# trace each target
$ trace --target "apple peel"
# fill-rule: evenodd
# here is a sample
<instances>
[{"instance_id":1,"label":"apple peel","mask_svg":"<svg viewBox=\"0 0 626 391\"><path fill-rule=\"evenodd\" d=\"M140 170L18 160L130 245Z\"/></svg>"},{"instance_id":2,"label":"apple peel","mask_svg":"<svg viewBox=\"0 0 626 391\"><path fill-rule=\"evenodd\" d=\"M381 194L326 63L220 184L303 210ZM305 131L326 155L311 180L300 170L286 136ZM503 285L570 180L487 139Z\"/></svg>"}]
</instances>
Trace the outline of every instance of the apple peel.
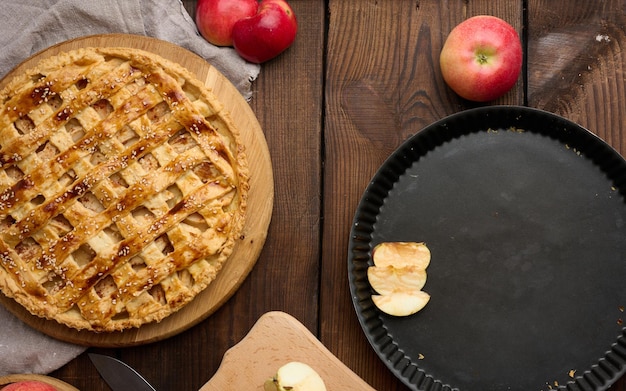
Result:
<instances>
[{"instance_id":1,"label":"apple peel","mask_svg":"<svg viewBox=\"0 0 626 391\"><path fill-rule=\"evenodd\" d=\"M236 22L244 18L252 16L256 14L259 6L257 0L241 0L237 1L227 0L198 0L196 7L196 13L195 20L199 33L210 43L217 46L233 46L233 27Z\"/></svg>"},{"instance_id":2,"label":"apple peel","mask_svg":"<svg viewBox=\"0 0 626 391\"><path fill-rule=\"evenodd\" d=\"M291 46L295 39L298 29L298 25L296 15L287 1L283 0L261 0L256 14L238 21L233 25L232 34L233 46L238 54L247 61L254 63L262 63L274 58Z\"/></svg>"},{"instance_id":3,"label":"apple peel","mask_svg":"<svg viewBox=\"0 0 626 391\"><path fill-rule=\"evenodd\" d=\"M520 38L515 28L505 21L497 17L489 15L478 15L467 19L453 28L444 42L440 55L440 67L442 76L446 84L461 97L470 101L481 102L491 101L500 97L513 88L519 78L521 72L523 59L523 51Z\"/></svg>"}]
</instances>

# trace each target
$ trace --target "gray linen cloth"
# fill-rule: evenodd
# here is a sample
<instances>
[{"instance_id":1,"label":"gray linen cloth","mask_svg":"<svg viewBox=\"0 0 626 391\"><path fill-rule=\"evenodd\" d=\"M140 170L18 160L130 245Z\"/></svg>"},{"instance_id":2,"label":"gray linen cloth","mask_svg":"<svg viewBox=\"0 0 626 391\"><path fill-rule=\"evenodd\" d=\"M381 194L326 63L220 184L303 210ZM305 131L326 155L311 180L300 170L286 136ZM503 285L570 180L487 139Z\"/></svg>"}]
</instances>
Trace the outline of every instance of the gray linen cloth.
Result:
<instances>
[{"instance_id":1,"label":"gray linen cloth","mask_svg":"<svg viewBox=\"0 0 626 391\"><path fill-rule=\"evenodd\" d=\"M0 0L0 77L33 54L65 40L88 35L110 33L127 33L154 37L177 44L203 57L225 75L248 100L251 96L251 84L261 71L258 65L245 62L230 48L219 48L209 44L198 34L194 22L179 0ZM17 373L31 373L44 374L56 370L83 352L85 348L53 339L29 327L0 306L0 376Z\"/></svg>"}]
</instances>

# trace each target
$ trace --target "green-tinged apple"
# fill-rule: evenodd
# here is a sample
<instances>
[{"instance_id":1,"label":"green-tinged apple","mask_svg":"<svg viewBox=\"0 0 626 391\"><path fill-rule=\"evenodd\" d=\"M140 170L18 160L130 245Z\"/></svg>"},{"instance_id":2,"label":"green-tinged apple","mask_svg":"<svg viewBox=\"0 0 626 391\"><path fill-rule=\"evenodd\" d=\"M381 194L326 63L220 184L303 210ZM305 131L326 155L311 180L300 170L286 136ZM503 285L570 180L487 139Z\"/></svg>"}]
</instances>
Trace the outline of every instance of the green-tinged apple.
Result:
<instances>
[{"instance_id":1,"label":"green-tinged apple","mask_svg":"<svg viewBox=\"0 0 626 391\"><path fill-rule=\"evenodd\" d=\"M289 47L295 39L298 27L296 16L289 4L283 0L261 0L256 15L237 21L233 27L233 46L240 56L253 63L261 63L269 60L277 56Z\"/></svg>"},{"instance_id":2,"label":"green-tinged apple","mask_svg":"<svg viewBox=\"0 0 626 391\"><path fill-rule=\"evenodd\" d=\"M440 53L440 65L442 74L445 81L452 90L465 99L478 102L487 102L502 96L514 86L519 76L521 70L523 53L519 36L515 29L508 23L500 18L488 15L479 15L470 18L456 26L449 34Z\"/></svg>"},{"instance_id":3,"label":"green-tinged apple","mask_svg":"<svg viewBox=\"0 0 626 391\"><path fill-rule=\"evenodd\" d=\"M196 24L201 35L209 42L217 46L233 46L232 35L233 26L238 20L255 15L259 5L257 0L198 0L196 8Z\"/></svg>"},{"instance_id":4,"label":"green-tinged apple","mask_svg":"<svg viewBox=\"0 0 626 391\"><path fill-rule=\"evenodd\" d=\"M58 391L56 388L49 384L43 382L32 380L27 380L23 381L20 381L12 383L1 388L2 391Z\"/></svg>"}]
</instances>

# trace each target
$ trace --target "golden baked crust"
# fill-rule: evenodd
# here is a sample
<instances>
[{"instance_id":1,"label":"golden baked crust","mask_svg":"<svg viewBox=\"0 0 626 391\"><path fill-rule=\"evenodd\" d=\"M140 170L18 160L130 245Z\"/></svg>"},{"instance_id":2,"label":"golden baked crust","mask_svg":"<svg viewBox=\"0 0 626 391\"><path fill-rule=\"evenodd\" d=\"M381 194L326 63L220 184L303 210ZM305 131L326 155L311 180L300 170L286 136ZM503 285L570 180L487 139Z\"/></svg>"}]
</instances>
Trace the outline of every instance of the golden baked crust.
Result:
<instances>
[{"instance_id":1,"label":"golden baked crust","mask_svg":"<svg viewBox=\"0 0 626 391\"><path fill-rule=\"evenodd\" d=\"M247 164L237 129L213 93L184 68L151 53L129 48L87 48L64 53L41 61L36 68L15 77L0 93L0 289L35 315L55 320L72 328L99 331L121 330L160 320L187 304L214 279L229 256L242 231L249 185Z\"/></svg>"}]
</instances>

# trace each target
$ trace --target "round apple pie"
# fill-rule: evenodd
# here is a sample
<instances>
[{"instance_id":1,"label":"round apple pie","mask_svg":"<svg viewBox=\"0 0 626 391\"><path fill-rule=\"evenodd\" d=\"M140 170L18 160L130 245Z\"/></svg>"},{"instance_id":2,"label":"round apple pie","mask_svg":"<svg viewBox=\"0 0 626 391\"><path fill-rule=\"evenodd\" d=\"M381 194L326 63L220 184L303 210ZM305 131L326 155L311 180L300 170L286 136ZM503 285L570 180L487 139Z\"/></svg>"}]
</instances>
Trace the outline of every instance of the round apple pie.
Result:
<instances>
[{"instance_id":1,"label":"round apple pie","mask_svg":"<svg viewBox=\"0 0 626 391\"><path fill-rule=\"evenodd\" d=\"M161 320L184 306L213 281L242 235L248 189L248 167L238 131L214 94L185 68L149 52L127 48L84 48L42 60L34 69L14 77L0 93L0 289L34 315L55 320L72 328L99 331L122 330Z\"/></svg>"}]
</instances>

